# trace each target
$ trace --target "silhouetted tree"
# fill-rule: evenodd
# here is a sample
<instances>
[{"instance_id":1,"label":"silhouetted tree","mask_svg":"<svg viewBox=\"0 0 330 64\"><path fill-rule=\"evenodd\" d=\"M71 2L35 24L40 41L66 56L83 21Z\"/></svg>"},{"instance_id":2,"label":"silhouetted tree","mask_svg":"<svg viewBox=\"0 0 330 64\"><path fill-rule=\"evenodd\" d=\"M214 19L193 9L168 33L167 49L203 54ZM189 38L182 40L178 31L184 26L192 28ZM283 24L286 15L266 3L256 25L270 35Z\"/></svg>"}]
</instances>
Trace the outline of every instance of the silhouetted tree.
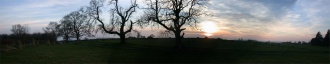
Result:
<instances>
[{"instance_id":1,"label":"silhouetted tree","mask_svg":"<svg viewBox=\"0 0 330 64\"><path fill-rule=\"evenodd\" d=\"M47 27L43 28L43 31L46 33L56 33L57 34L59 30L60 25L56 22L50 22Z\"/></svg>"},{"instance_id":2,"label":"silhouetted tree","mask_svg":"<svg viewBox=\"0 0 330 64\"><path fill-rule=\"evenodd\" d=\"M20 34L18 35L23 34L27 34L29 30L27 25L15 24L17 25L13 25L11 30L13 34Z\"/></svg>"},{"instance_id":3,"label":"silhouetted tree","mask_svg":"<svg viewBox=\"0 0 330 64\"><path fill-rule=\"evenodd\" d=\"M75 37L77 41L79 41L81 36L93 36L92 33L92 29L94 28L94 24L92 20L93 19L89 17L86 13L85 8L81 7L83 8L81 8L77 11L74 11L69 14L65 16L64 15L64 20L68 21L73 25L69 25L67 26L72 26L72 29L73 33L70 33Z\"/></svg>"},{"instance_id":4,"label":"silhouetted tree","mask_svg":"<svg viewBox=\"0 0 330 64\"><path fill-rule=\"evenodd\" d=\"M151 39L155 37L155 35L153 34L150 35L146 38Z\"/></svg>"},{"instance_id":5,"label":"silhouetted tree","mask_svg":"<svg viewBox=\"0 0 330 64\"><path fill-rule=\"evenodd\" d=\"M311 44L314 45L318 45L319 46L323 44L321 44L323 39L323 38L320 32L319 31L316 35L316 37L311 40Z\"/></svg>"},{"instance_id":6,"label":"silhouetted tree","mask_svg":"<svg viewBox=\"0 0 330 64\"><path fill-rule=\"evenodd\" d=\"M135 8L137 7L136 1L135 0L131 0L132 3L131 4L129 7L130 8L125 9L122 7L118 6L118 0L113 0L109 1L111 6L112 5L115 7L111 8L110 9L110 20L109 22L111 27L108 27L108 30L106 26L105 27L104 19L103 21L100 17L101 12L102 12L101 8L105 6L102 4L106 1L104 0L93 0L91 1L90 2L90 6L88 8L88 12L90 16L91 16L100 23L99 27L101 27L103 31L109 34L115 34L119 36L120 38L120 42L124 44L126 43L125 40L125 34L132 31L133 25L133 23L131 19L132 14L135 12ZM126 26L129 25L128 27Z\"/></svg>"},{"instance_id":7,"label":"silhouetted tree","mask_svg":"<svg viewBox=\"0 0 330 64\"><path fill-rule=\"evenodd\" d=\"M174 33L176 42L176 47L180 50L182 45L181 40L184 35L185 34L181 32L187 28L183 28L183 26L187 25L192 26L194 27L198 21L197 20L198 17L204 13L202 13L203 5L208 2L205 2L208 0L147 0L146 2L147 7L145 11L145 15L143 19L148 21L147 23L151 22L159 26L159 25L168 30Z\"/></svg>"},{"instance_id":8,"label":"silhouetted tree","mask_svg":"<svg viewBox=\"0 0 330 64\"><path fill-rule=\"evenodd\" d=\"M50 22L47 27L43 28L44 32L49 35L51 35L48 37L53 37L51 39L52 41L56 41L58 36L60 36L60 31L59 33L60 27L60 25L56 22ZM34 37L33 36L33 38L34 38Z\"/></svg>"},{"instance_id":9,"label":"silhouetted tree","mask_svg":"<svg viewBox=\"0 0 330 64\"><path fill-rule=\"evenodd\" d=\"M136 33L136 38L142 38L141 32L137 31L138 30L133 30L134 33Z\"/></svg>"},{"instance_id":10,"label":"silhouetted tree","mask_svg":"<svg viewBox=\"0 0 330 64\"><path fill-rule=\"evenodd\" d=\"M70 34L74 31L73 30L72 22L71 22L64 17L60 20L59 34L59 35L64 37L63 38L67 43L69 39L69 38L73 36Z\"/></svg>"},{"instance_id":11,"label":"silhouetted tree","mask_svg":"<svg viewBox=\"0 0 330 64\"><path fill-rule=\"evenodd\" d=\"M160 31L158 37L161 38L169 38L171 36L169 35L173 35L174 34L170 32L172 31L164 30L166 31Z\"/></svg>"},{"instance_id":12,"label":"silhouetted tree","mask_svg":"<svg viewBox=\"0 0 330 64\"><path fill-rule=\"evenodd\" d=\"M330 29L329 29L326 34L323 40L321 41L323 41L323 45L328 46L330 46L330 42L329 39L330 41L329 35L330 37Z\"/></svg>"},{"instance_id":13,"label":"silhouetted tree","mask_svg":"<svg viewBox=\"0 0 330 64\"><path fill-rule=\"evenodd\" d=\"M15 24L17 25L13 25L11 31L14 32L10 35L12 39L21 39L19 40L24 39L28 38L27 35L28 37L28 33L29 29L27 25Z\"/></svg>"},{"instance_id":14,"label":"silhouetted tree","mask_svg":"<svg viewBox=\"0 0 330 64\"><path fill-rule=\"evenodd\" d=\"M207 35L206 37L205 35L204 39L208 39Z\"/></svg>"}]
</instances>

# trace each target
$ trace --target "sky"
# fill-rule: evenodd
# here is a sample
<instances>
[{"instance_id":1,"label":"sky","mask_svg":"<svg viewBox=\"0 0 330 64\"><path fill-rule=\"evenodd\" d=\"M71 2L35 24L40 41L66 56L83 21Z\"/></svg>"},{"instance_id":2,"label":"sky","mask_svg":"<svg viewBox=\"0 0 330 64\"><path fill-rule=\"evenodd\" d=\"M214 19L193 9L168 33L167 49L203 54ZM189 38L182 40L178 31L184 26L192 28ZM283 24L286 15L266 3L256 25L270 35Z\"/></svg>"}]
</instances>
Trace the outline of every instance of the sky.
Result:
<instances>
[{"instance_id":1,"label":"sky","mask_svg":"<svg viewBox=\"0 0 330 64\"><path fill-rule=\"evenodd\" d=\"M237 39L241 38L246 39L250 39L264 41L304 41L308 42L311 38L315 37L316 33L319 31L324 35L329 28L330 30L330 19L327 17L330 17L330 5L329 7L330 0L210 0L206 10L207 11L213 14L209 16L204 16L200 17L200 25L205 24L213 24L216 28L209 37L216 38L233 39ZM30 33L39 32L43 32L42 28L47 26L49 22L54 21L58 21L65 15L77 10L81 7L89 5L89 0L0 0L0 34L11 34L10 30L12 25L17 24L22 24L30 26ZM185 37L205 37L205 32L198 30L191 29L184 31L186 33ZM143 35L147 36L151 34L156 34L165 29L159 28L152 28L148 27L144 29L140 29ZM98 35L95 37L118 37L113 35ZM130 3L125 1L125 2L120 4L124 6ZM143 4L142 0L138 0L138 4ZM138 12L134 15L142 14Z\"/></svg>"}]
</instances>

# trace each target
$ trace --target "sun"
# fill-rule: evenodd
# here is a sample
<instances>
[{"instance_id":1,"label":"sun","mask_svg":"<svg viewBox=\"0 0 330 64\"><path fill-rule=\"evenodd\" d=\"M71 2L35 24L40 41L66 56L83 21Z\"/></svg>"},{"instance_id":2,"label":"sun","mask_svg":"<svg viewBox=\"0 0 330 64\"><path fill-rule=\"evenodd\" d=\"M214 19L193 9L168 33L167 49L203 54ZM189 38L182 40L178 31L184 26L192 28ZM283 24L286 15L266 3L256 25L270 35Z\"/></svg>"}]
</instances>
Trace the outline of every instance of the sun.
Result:
<instances>
[{"instance_id":1,"label":"sun","mask_svg":"<svg viewBox=\"0 0 330 64\"><path fill-rule=\"evenodd\" d=\"M218 27L217 27L216 23L215 23L211 21L205 21L200 24L201 26L201 31L205 32L205 34L203 35L208 36L212 36L213 34L214 33L218 31Z\"/></svg>"}]
</instances>

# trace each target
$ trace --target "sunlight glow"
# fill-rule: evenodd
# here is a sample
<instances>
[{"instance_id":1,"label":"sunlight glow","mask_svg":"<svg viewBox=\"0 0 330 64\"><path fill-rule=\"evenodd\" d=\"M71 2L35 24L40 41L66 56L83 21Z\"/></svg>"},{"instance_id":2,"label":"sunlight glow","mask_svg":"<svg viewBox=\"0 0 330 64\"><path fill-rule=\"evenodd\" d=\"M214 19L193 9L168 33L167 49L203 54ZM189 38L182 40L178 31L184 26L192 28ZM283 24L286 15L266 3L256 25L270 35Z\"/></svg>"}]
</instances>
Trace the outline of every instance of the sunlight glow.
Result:
<instances>
[{"instance_id":1,"label":"sunlight glow","mask_svg":"<svg viewBox=\"0 0 330 64\"><path fill-rule=\"evenodd\" d=\"M213 34L214 33L218 31L218 27L217 27L216 23L215 23L211 21L205 21L200 24L201 26L201 30L206 33L203 35L208 36L212 36Z\"/></svg>"},{"instance_id":2,"label":"sunlight glow","mask_svg":"<svg viewBox=\"0 0 330 64\"><path fill-rule=\"evenodd\" d=\"M208 36L212 36L212 34L210 33L206 33L203 35Z\"/></svg>"}]
</instances>

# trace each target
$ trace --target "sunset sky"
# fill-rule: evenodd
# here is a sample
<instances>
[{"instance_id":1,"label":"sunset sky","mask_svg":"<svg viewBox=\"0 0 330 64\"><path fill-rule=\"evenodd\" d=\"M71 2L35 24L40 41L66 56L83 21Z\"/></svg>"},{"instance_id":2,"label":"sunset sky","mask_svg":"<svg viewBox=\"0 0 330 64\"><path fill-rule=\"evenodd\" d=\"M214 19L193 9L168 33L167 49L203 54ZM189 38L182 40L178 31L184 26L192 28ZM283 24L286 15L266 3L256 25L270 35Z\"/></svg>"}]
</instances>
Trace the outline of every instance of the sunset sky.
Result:
<instances>
[{"instance_id":1,"label":"sunset sky","mask_svg":"<svg viewBox=\"0 0 330 64\"><path fill-rule=\"evenodd\" d=\"M246 39L251 39L263 41L308 41L315 36L315 34L319 31L324 35L329 28L330 30L330 4L329 6L330 0L210 0L210 4L206 6L208 12L212 12L212 16L206 16L200 17L200 24L198 24L202 30L196 30L190 29L184 32L186 33L185 37L204 37L205 35L216 38L220 37L226 39L237 39L241 38ZM39 32L43 32L42 29L43 27L47 26L50 21L58 21L65 15L73 11L77 10L82 6L86 6L89 4L89 0L0 0L0 34L11 34L10 30L12 25L17 24L27 24L30 28L30 33ZM157 34L159 30L164 30L161 28L148 28L139 30L146 36L152 34ZM143 4L142 1L144 0L138 0L138 3ZM121 4L124 5L129 4L129 1ZM109 35L105 37L115 37L114 35ZM142 14L138 11L135 15ZM96 37L104 37L99 35ZM206 27L211 25L211 28ZM209 31L209 33L204 31Z\"/></svg>"}]
</instances>

